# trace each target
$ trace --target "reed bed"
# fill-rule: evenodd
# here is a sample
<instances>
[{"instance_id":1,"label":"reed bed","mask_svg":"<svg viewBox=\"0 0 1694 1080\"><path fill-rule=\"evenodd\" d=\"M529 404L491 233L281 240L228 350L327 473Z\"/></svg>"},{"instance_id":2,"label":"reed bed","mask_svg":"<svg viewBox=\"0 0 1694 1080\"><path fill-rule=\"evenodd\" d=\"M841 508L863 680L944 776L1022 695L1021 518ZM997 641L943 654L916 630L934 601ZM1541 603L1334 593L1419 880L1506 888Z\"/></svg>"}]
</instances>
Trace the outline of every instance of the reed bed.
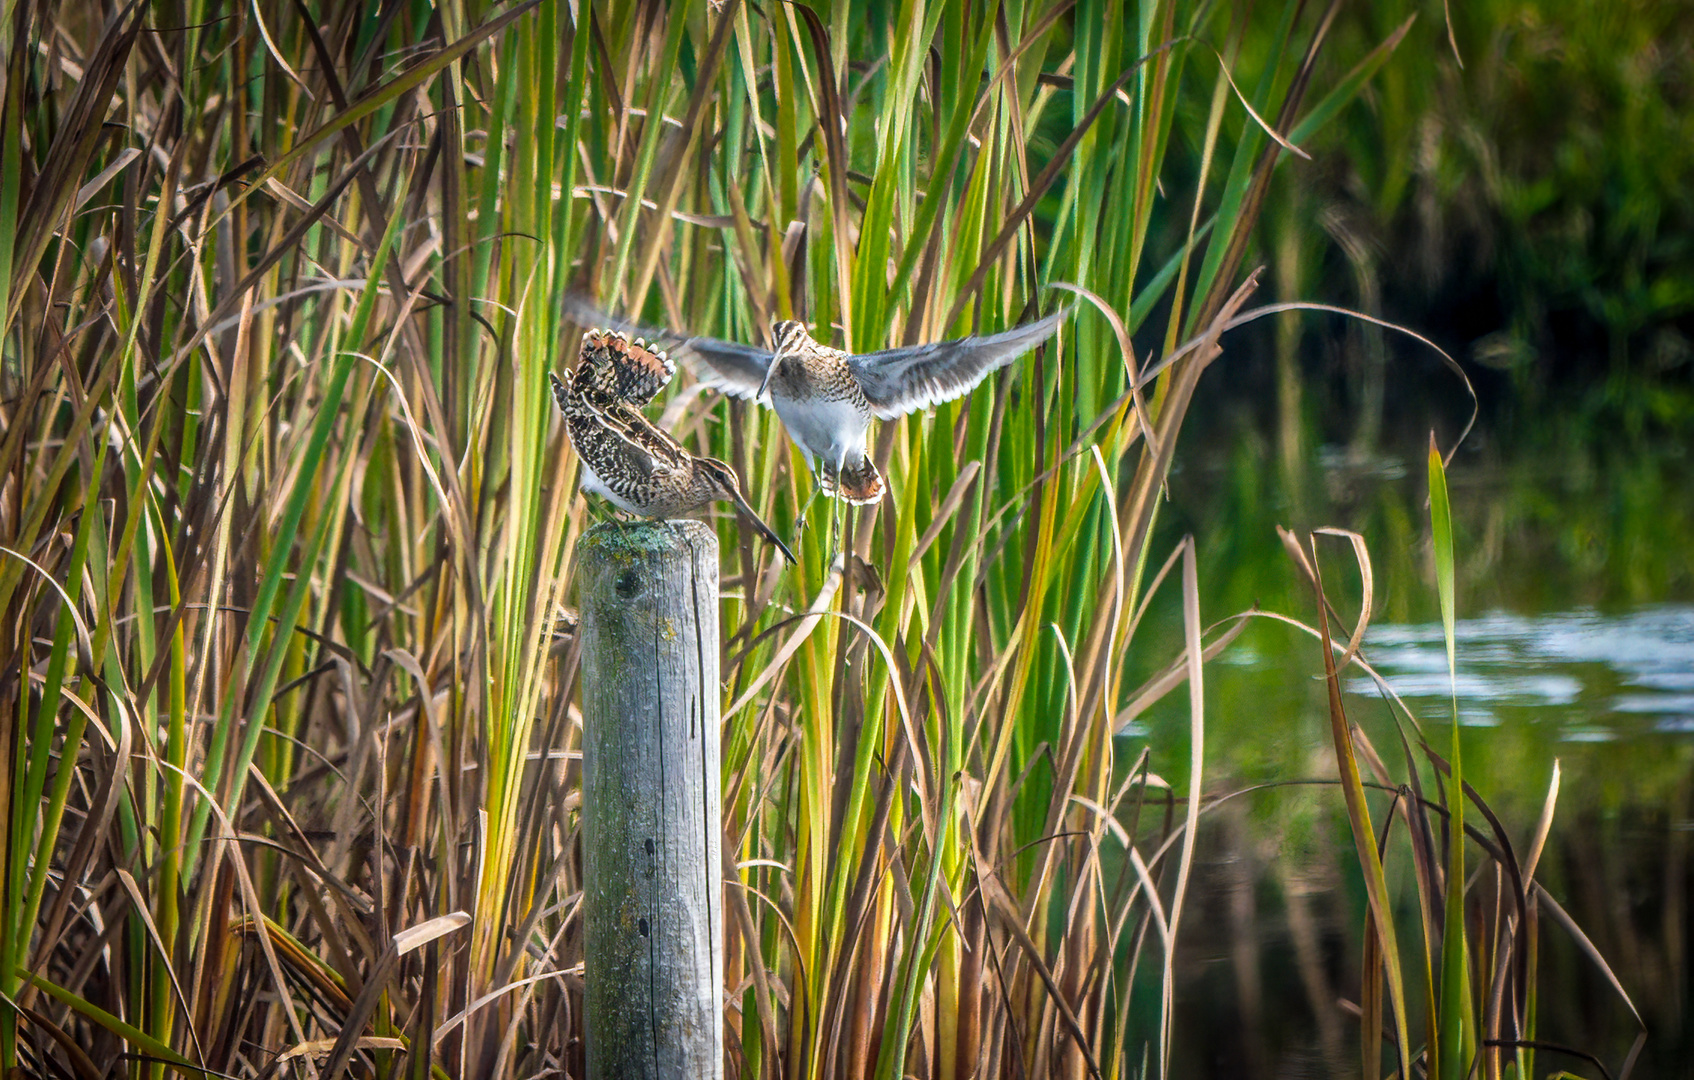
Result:
<instances>
[{"instance_id":1,"label":"reed bed","mask_svg":"<svg viewBox=\"0 0 1694 1080\"><path fill-rule=\"evenodd\" d=\"M8 818L0 927L0 1069L55 1076L581 1076L579 717L571 560L589 515L543 379L572 360L571 296L693 332L757 341L772 317L799 316L857 350L1005 327L1083 295L1059 339L964 400L877 430L892 496L846 521L844 571L831 571L823 528L805 530L794 570L724 517L726 996L731 1076L1169 1076L1175 963L1205 795L1203 666L1240 623L1204 621L1192 541L1158 551L1149 538L1184 416L1257 281L1247 252L1272 173L1390 57L1398 33L1347 60L1345 78L1312 85L1334 6L956 2L849 5L288 4L186 2L154 5L15 3L5 19L0 294L6 301L0 447L0 712ZM1389 961L1389 1004L1366 981L1364 1071L1396 1068L1373 1034L1389 1016L1401 1058L1526 1070L1490 1040L1533 1037L1530 874L1491 848L1515 890L1465 950L1465 892L1443 889L1418 824L1420 937L1401 970L1380 863L1370 861L1374 961ZM760 513L789 536L811 480L772 417L679 381L663 421L692 445L733 462ZM1191 756L1168 783L1112 736L1125 719L1172 691L1190 695ZM1137 689L1125 669L1149 596L1180 592L1187 646L1168 672ZM1464 844L1449 842L1445 881L1465 880ZM1357 768L1347 808L1370 838Z\"/></svg>"}]
</instances>

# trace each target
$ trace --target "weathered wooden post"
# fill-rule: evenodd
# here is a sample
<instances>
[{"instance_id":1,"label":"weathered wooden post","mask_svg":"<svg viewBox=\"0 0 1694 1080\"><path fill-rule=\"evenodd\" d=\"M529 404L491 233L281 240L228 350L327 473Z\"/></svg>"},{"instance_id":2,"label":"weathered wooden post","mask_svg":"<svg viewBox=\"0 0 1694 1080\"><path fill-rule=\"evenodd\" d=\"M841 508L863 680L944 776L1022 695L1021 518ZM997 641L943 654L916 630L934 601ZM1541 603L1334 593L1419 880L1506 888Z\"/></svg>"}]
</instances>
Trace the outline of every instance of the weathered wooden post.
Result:
<instances>
[{"instance_id":1,"label":"weathered wooden post","mask_svg":"<svg viewBox=\"0 0 1694 1080\"><path fill-rule=\"evenodd\" d=\"M718 630L719 550L714 531L696 520L624 525L602 524L587 531L578 548L582 634L586 1076L590 1080L705 1078L723 1077L719 635Z\"/></svg>"}]
</instances>

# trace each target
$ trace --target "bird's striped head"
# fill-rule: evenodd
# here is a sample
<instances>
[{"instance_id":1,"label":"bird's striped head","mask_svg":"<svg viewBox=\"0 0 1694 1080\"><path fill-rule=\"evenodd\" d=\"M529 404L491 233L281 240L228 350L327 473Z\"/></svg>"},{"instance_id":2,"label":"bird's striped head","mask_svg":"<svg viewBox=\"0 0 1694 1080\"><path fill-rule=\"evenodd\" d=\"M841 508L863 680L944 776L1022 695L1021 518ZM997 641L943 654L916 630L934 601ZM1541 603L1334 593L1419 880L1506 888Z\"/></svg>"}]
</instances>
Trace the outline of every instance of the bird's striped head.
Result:
<instances>
[{"instance_id":1,"label":"bird's striped head","mask_svg":"<svg viewBox=\"0 0 1694 1080\"><path fill-rule=\"evenodd\" d=\"M775 531L760 517L741 492L738 479L732 467L725 462L712 458L698 458L695 462L696 473L707 481L713 489L713 497L731 500L736 508L762 536L778 548L790 565L795 562L794 554Z\"/></svg>"},{"instance_id":2,"label":"bird's striped head","mask_svg":"<svg viewBox=\"0 0 1694 1080\"><path fill-rule=\"evenodd\" d=\"M813 340L805 324L796 320L781 320L772 324L772 340L774 349L779 355L795 351Z\"/></svg>"},{"instance_id":3,"label":"bird's striped head","mask_svg":"<svg viewBox=\"0 0 1694 1080\"><path fill-rule=\"evenodd\" d=\"M728 499L738 498L740 494L739 480L733 468L725 462L712 458L698 458L695 463L700 474L709 479L716 497Z\"/></svg>"}]
</instances>

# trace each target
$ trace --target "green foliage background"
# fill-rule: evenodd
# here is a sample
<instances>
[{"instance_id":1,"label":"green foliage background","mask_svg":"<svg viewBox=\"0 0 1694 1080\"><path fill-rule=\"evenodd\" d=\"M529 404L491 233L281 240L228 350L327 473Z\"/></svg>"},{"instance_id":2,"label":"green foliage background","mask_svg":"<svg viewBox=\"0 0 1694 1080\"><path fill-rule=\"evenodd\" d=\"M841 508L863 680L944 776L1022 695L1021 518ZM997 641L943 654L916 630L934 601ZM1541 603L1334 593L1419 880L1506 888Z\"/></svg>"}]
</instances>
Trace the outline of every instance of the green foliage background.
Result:
<instances>
[{"instance_id":1,"label":"green foliage background","mask_svg":"<svg viewBox=\"0 0 1694 1080\"><path fill-rule=\"evenodd\" d=\"M964 400L877 430L892 496L849 522L850 572L831 573L819 528L806 532L794 571L723 518L729 1062L743 1076L1170 1075L1178 1025L1178 949L1208 792L1202 652L1229 631L1203 597L1194 544L1154 539L1177 438L1228 320L1252 302L1263 254L1281 291L1297 290L1303 197L1277 137L1367 161L1347 140L1406 145L1360 107L1415 117L1420 100L1393 58L1416 25L1305 4L925 3L725 5L169 3L126 6L12 2L2 14L6 77L0 124L0 297L5 297L0 446L0 794L9 809L0 897L0 1068L66 1074L523 1076L581 1069L577 656L570 563L587 517L542 375L570 363L569 293L687 330L755 341L774 316L799 315L856 350L1004 327L1088 292L1057 341ZM1422 1046L1512 1016L1533 1033L1532 954L1447 950L1450 985L1516 985L1512 996L1435 991L1431 911L1493 910L1489 941L1522 934L1529 891L1448 896L1432 877L1388 887L1379 869L1369 887L1406 924L1407 976L1365 951L1363 1069L1392 1070L1396 1052L1375 1039L1386 1006ZM766 519L788 533L810 481L772 415L696 393L680 379L664 420L694 447L731 460ZM1129 756L1113 730L1171 692L1187 697L1188 767ZM1126 673L1148 595L1178 596L1187 657L1138 688ZM1675 282L1623 311L1623 341L1681 303ZM1410 182L1387 152L1379 214L1392 223ZM1434 792L1445 783L1408 745L1398 767ZM1524 266L1540 266L1535 212L1517 218ZM1404 840L1421 867L1441 822ZM1509 1047L1492 1049L1488 1069L1527 1069Z\"/></svg>"}]
</instances>

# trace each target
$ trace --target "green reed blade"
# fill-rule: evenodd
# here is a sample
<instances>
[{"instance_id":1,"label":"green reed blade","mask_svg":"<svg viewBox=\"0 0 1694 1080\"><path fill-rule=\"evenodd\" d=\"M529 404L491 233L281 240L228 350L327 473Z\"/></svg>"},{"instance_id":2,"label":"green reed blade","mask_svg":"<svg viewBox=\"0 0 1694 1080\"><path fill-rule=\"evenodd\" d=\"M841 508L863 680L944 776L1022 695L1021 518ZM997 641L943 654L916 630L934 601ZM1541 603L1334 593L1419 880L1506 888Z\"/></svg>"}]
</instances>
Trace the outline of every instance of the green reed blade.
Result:
<instances>
[{"instance_id":1,"label":"green reed blade","mask_svg":"<svg viewBox=\"0 0 1694 1080\"><path fill-rule=\"evenodd\" d=\"M1435 575L1441 611L1452 704L1451 723L1448 842L1447 891L1443 927L1437 1027L1438 1055L1432 1053L1431 1073L1446 1080L1462 1080L1470 1071L1477 1050L1464 900L1466 865L1464 850L1465 796L1461 763L1461 726L1456 694L1455 592L1452 518L1444 464L1432 434L1428 458L1428 475Z\"/></svg>"}]
</instances>

